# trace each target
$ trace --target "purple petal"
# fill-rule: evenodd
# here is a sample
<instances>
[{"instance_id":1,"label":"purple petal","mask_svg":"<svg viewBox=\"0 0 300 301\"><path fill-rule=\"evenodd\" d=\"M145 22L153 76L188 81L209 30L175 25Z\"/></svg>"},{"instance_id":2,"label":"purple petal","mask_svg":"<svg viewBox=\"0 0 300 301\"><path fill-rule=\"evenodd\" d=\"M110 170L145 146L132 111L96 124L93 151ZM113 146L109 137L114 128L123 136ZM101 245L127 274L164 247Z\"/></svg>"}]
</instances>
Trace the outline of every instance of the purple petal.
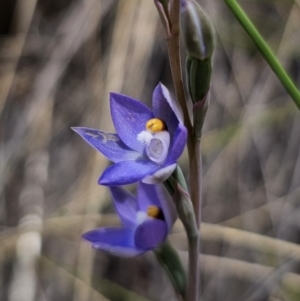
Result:
<instances>
[{"instance_id":1,"label":"purple petal","mask_svg":"<svg viewBox=\"0 0 300 301\"><path fill-rule=\"evenodd\" d=\"M181 155L185 147L187 139L187 131L184 125L183 124L179 124L174 134L173 141L172 139L171 145L168 156L164 165L167 166L177 162L177 161Z\"/></svg>"},{"instance_id":2,"label":"purple petal","mask_svg":"<svg viewBox=\"0 0 300 301\"><path fill-rule=\"evenodd\" d=\"M120 187L116 187L112 186L114 187L110 187L110 189L114 202L116 209L121 220L124 225L124 226L131 227L135 227L136 225L137 200L136 200L135 196L126 190Z\"/></svg>"},{"instance_id":3,"label":"purple petal","mask_svg":"<svg viewBox=\"0 0 300 301\"><path fill-rule=\"evenodd\" d=\"M83 234L82 237L87 240L93 243L106 243L112 245L120 245L126 247L133 247L134 245L134 229L126 227L105 227L101 228L97 228Z\"/></svg>"},{"instance_id":4,"label":"purple petal","mask_svg":"<svg viewBox=\"0 0 300 301\"><path fill-rule=\"evenodd\" d=\"M141 157L141 154L135 151L128 148L120 139L117 134L105 133L101 131L94 129L82 127L73 127L72 129L82 137L86 142L99 151L111 161L116 162L134 160Z\"/></svg>"},{"instance_id":5,"label":"purple petal","mask_svg":"<svg viewBox=\"0 0 300 301\"><path fill-rule=\"evenodd\" d=\"M150 185L140 182L138 186L137 197L138 207L140 211L148 212L147 211L148 207L152 205L156 206L160 208L161 208L161 203L158 197L156 187L155 185Z\"/></svg>"},{"instance_id":6,"label":"purple petal","mask_svg":"<svg viewBox=\"0 0 300 301\"><path fill-rule=\"evenodd\" d=\"M92 245L94 249L96 249L101 250L108 253L112 255L123 257L132 257L145 253L147 250L142 249L125 247L121 246L113 246L103 243L95 243Z\"/></svg>"},{"instance_id":7,"label":"purple petal","mask_svg":"<svg viewBox=\"0 0 300 301\"><path fill-rule=\"evenodd\" d=\"M171 95L169 91L165 86L160 83L156 87L153 93L152 102L153 112L154 116L161 119L166 122L169 131L172 136L175 131L177 127L179 122L183 123L182 113L179 105Z\"/></svg>"},{"instance_id":8,"label":"purple petal","mask_svg":"<svg viewBox=\"0 0 300 301\"><path fill-rule=\"evenodd\" d=\"M148 220L144 222L137 227L134 235L134 239L136 247L140 249L145 249L147 250L156 248L158 245L164 241L167 235L167 226L166 222L158 219L154 219L152 220Z\"/></svg>"},{"instance_id":9,"label":"purple petal","mask_svg":"<svg viewBox=\"0 0 300 301\"><path fill-rule=\"evenodd\" d=\"M158 184L163 182L169 178L175 169L177 165L177 163L173 163L173 164L161 168L152 174L142 179L142 182L146 184Z\"/></svg>"},{"instance_id":10,"label":"purple petal","mask_svg":"<svg viewBox=\"0 0 300 301\"><path fill-rule=\"evenodd\" d=\"M109 167L104 171L99 180L98 183L102 185L112 186L116 186L130 184L141 180L148 175L156 171L160 167L154 163L149 160L142 160L140 161L127 161L119 162Z\"/></svg>"},{"instance_id":11,"label":"purple petal","mask_svg":"<svg viewBox=\"0 0 300 301\"><path fill-rule=\"evenodd\" d=\"M121 140L129 147L143 154L144 147L143 143L137 140L137 135L145 129L146 122L153 117L151 110L144 104L132 98L120 94L112 93L110 95L110 102L112 119L117 132Z\"/></svg>"},{"instance_id":12,"label":"purple petal","mask_svg":"<svg viewBox=\"0 0 300 301\"><path fill-rule=\"evenodd\" d=\"M85 239L93 243L93 247L96 249L99 249L114 255L123 256L134 256L145 252L145 250L141 250L136 248L134 242L134 236L135 232L134 229L125 227L123 228L112 227L110 228L98 228L90 231L82 235Z\"/></svg>"}]
</instances>

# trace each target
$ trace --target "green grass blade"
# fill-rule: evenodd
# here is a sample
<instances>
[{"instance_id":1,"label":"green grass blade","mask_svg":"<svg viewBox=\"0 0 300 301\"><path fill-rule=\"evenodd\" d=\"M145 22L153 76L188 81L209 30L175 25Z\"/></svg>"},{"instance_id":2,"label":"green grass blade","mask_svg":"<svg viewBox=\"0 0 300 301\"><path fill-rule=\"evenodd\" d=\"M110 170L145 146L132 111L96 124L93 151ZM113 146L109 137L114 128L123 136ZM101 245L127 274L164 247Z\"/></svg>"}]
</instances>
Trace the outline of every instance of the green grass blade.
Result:
<instances>
[{"instance_id":1,"label":"green grass blade","mask_svg":"<svg viewBox=\"0 0 300 301\"><path fill-rule=\"evenodd\" d=\"M260 34L247 15L238 3L234 0L224 0L229 8L233 13L241 25L245 30L256 45L260 52L263 56L291 97L300 111L300 93L299 91L279 61L266 42Z\"/></svg>"}]
</instances>

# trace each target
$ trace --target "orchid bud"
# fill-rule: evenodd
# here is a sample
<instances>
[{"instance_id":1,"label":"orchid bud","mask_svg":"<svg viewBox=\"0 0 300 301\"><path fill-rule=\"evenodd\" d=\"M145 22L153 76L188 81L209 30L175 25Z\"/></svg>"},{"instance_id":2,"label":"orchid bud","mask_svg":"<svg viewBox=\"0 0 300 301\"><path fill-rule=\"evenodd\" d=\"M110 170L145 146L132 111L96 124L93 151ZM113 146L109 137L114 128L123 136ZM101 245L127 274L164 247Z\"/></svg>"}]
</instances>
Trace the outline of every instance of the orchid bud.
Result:
<instances>
[{"instance_id":1,"label":"orchid bud","mask_svg":"<svg viewBox=\"0 0 300 301\"><path fill-rule=\"evenodd\" d=\"M186 71L188 90L193 103L195 104L203 100L203 99L207 94L210 88L211 76L212 71L211 60L209 59L203 60L199 60L192 57L188 56L186 60Z\"/></svg>"},{"instance_id":2,"label":"orchid bud","mask_svg":"<svg viewBox=\"0 0 300 301\"><path fill-rule=\"evenodd\" d=\"M181 0L181 31L184 43L186 47L187 54L191 57L200 60L210 59L212 55L214 48L214 31L211 23L208 17L197 2L193 0Z\"/></svg>"},{"instance_id":3,"label":"orchid bud","mask_svg":"<svg viewBox=\"0 0 300 301\"><path fill-rule=\"evenodd\" d=\"M211 23L208 17L197 2L193 0L181 0L181 32L186 49L187 55L186 64L187 86L193 105L193 120L195 137L201 137L202 128L208 107L212 68L211 61L214 48L214 31Z\"/></svg>"}]
</instances>

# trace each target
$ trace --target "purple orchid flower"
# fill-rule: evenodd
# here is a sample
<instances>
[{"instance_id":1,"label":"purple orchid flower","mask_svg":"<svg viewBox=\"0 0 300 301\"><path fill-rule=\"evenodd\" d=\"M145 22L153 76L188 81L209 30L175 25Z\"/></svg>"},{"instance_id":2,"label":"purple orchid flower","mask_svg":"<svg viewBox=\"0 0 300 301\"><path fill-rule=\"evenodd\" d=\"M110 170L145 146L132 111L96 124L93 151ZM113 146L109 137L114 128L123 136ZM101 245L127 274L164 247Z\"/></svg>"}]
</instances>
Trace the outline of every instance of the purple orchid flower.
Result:
<instances>
[{"instance_id":1,"label":"purple orchid flower","mask_svg":"<svg viewBox=\"0 0 300 301\"><path fill-rule=\"evenodd\" d=\"M110 185L115 186L133 183L141 180L145 183L154 184L164 181L169 177L176 167L177 161L184 149L187 137L187 131L182 121L182 116L180 108L166 87L160 84L155 89L153 93L152 106L152 111L143 103L127 96L120 94L110 93L110 105L112 118L117 134L105 133L99 130L81 127L71 128L76 132L88 143L103 154L110 160L115 163L107 168L101 176L98 183L102 185Z\"/></svg>"},{"instance_id":2,"label":"purple orchid flower","mask_svg":"<svg viewBox=\"0 0 300 301\"><path fill-rule=\"evenodd\" d=\"M138 187L137 198L133 195L121 187L111 186L110 189L117 212L122 222L123 227L107 227L94 229L82 235L84 238L92 243L93 248L102 250L111 254L121 256L135 256L156 248L165 240L173 225L176 219L176 212L173 201L166 197L157 185L152 185L144 184L140 182Z\"/></svg>"}]
</instances>

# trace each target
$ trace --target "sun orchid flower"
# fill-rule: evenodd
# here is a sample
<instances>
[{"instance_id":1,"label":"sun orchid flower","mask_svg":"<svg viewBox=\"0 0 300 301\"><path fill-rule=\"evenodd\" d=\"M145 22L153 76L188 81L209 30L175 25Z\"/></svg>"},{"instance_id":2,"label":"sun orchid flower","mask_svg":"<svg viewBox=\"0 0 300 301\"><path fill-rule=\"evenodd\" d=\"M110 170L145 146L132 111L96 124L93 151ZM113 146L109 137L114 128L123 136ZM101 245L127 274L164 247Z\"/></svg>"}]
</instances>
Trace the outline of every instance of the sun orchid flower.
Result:
<instances>
[{"instance_id":1,"label":"sun orchid flower","mask_svg":"<svg viewBox=\"0 0 300 301\"><path fill-rule=\"evenodd\" d=\"M108 167L101 176L98 182L102 185L115 186L133 183L142 180L144 183L153 184L161 182L165 180L169 177L176 167L177 161L184 149L187 137L187 131L182 122L182 117L180 108L166 87L159 83L153 92L152 105L152 111L143 103L125 95L114 93L110 93L110 106L112 118L117 134L105 133L99 130L82 127L77 127L73 128L86 142L99 151L115 164Z\"/></svg>"},{"instance_id":2,"label":"sun orchid flower","mask_svg":"<svg viewBox=\"0 0 300 301\"><path fill-rule=\"evenodd\" d=\"M121 187L111 186L110 189L116 210L120 218L123 225L122 227L106 227L94 229L82 235L84 238L92 243L93 248L102 250L111 254L121 256L135 256L156 248L165 240L173 225L176 219L176 212L173 201L166 197L157 185L142 184L140 181L136 197Z\"/></svg>"}]
</instances>

